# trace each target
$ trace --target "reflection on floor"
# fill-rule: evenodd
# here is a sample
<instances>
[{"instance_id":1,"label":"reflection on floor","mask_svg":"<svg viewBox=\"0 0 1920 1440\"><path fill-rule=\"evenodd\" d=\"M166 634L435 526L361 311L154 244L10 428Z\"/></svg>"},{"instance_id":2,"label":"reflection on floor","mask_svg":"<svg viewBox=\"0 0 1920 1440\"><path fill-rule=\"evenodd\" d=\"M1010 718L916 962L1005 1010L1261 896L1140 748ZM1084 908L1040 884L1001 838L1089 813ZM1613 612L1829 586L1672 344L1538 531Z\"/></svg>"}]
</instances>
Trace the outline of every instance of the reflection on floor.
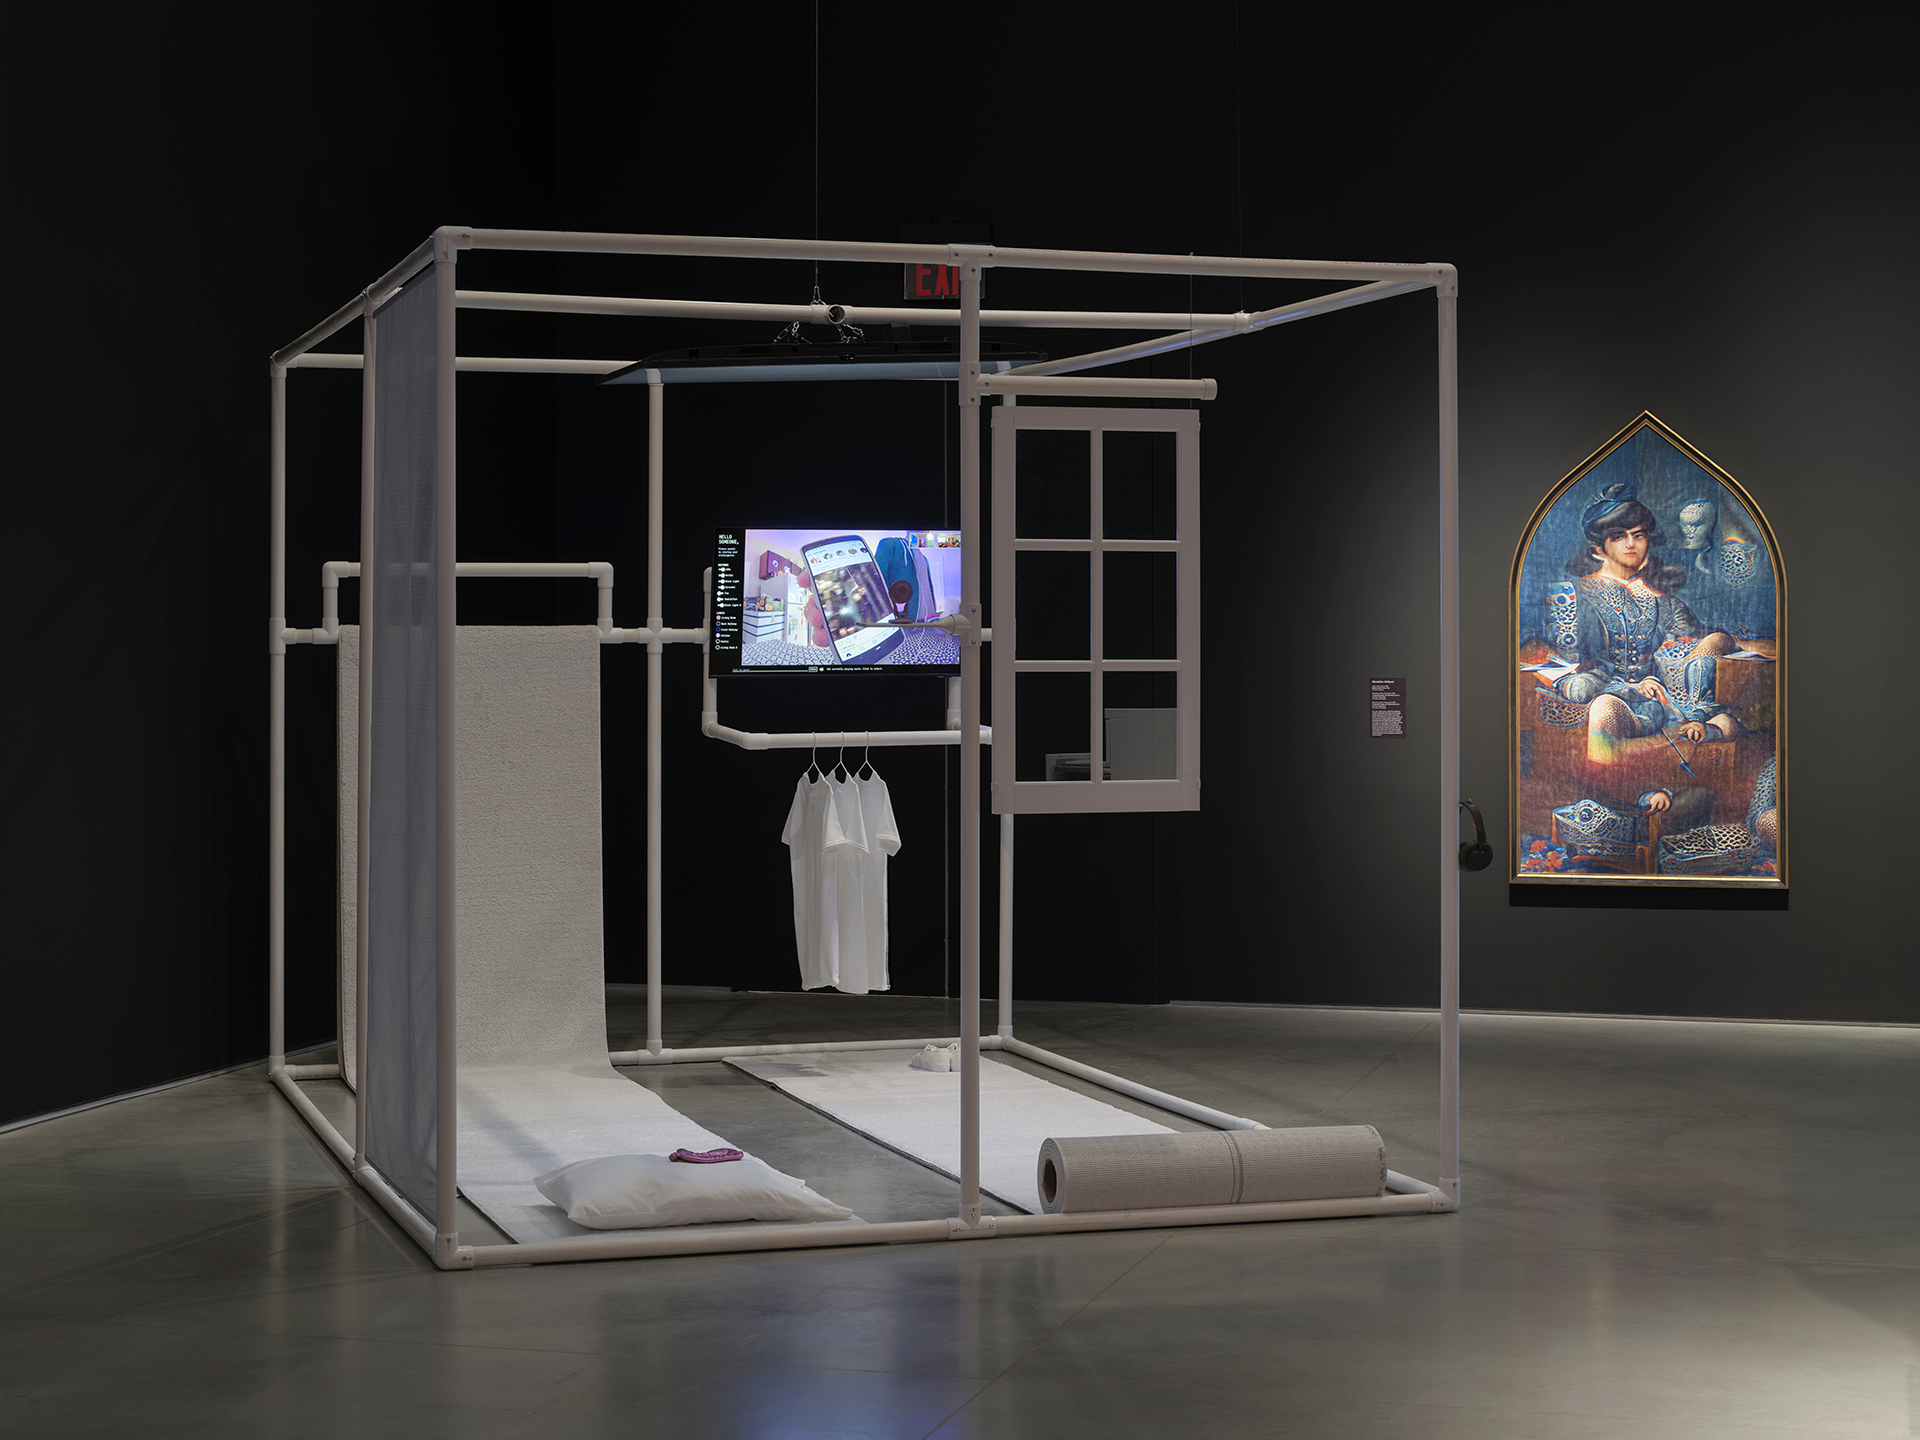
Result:
<instances>
[{"instance_id":1,"label":"reflection on floor","mask_svg":"<svg viewBox=\"0 0 1920 1440\"><path fill-rule=\"evenodd\" d=\"M1429 1437L1727 1437L1769 1433L1911 1436L1920 1417L1920 1231L1913 1219L1919 1184L1920 1030L1477 1016L1464 1022L1465 1210L1456 1214L439 1273L365 1200L257 1072L221 1077L0 1135L0 1434L23 1436L596 1436L1341 1437L1409 1425ZM1270 1124L1371 1122L1384 1133L1394 1169L1433 1178L1435 1026L1425 1013L1023 1004L1019 1033L1037 1043ZM696 1119L878 1220L949 1214L956 1189L723 1065L627 1072ZM952 1033L957 1007L938 1000L669 992L668 1040L679 1045ZM643 992L613 986L608 1031L616 1050L643 1040ZM349 1098L325 1082L308 1089L344 1116Z\"/></svg>"}]
</instances>

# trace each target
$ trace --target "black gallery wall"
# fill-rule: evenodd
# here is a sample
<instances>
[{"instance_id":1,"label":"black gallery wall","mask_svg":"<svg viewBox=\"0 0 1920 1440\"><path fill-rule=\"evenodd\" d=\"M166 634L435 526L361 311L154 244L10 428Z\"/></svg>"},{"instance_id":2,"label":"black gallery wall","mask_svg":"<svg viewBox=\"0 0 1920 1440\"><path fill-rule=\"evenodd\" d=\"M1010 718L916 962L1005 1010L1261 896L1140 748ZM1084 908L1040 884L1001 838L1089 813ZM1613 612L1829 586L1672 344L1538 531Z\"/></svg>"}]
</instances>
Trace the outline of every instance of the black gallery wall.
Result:
<instances>
[{"instance_id":1,"label":"black gallery wall","mask_svg":"<svg viewBox=\"0 0 1920 1440\"><path fill-rule=\"evenodd\" d=\"M1789 35L1674 22L1646 42L1471 24L1353 48L1280 12L1221 4L1088 30L1078 9L971 28L834 3L821 8L817 189L811 7L674 15L522 8L513 44L349 6L206 33L154 14L80 34L57 16L19 21L6 100L14 154L5 830L11 1026L0 1123L265 1053L267 355L359 290L439 224L894 239L905 225L988 223L1004 245L1451 261L1461 267L1463 784L1499 825L1506 787L1505 592L1515 540L1545 490L1644 408L1744 482L1781 538L1790 588L1791 889L1785 909L1515 905L1499 870L1464 877L1464 1002L1478 1008L1920 1022L1920 974L1905 898L1918 793L1905 724L1920 700L1900 631L1915 571L1920 216L1911 89L1890 68L1911 37L1894 10L1823 10ZM1203 409L1206 808L1191 815L1021 822L1019 993L1035 997L1421 1006L1436 1000L1434 302L1422 294L1153 362L1160 374L1216 376L1222 398ZM667 620L693 624L714 524L957 518L957 430L944 385L729 387L668 395ZM620 621L643 620L645 395L568 380L472 376L461 381L462 555L614 560ZM787 989L793 944L779 825L800 761L721 747L697 735L697 654L666 658L669 981ZM333 1037L332 656L303 647L290 656L289 1043ZM953 757L886 753L906 844L892 872L896 989L942 995L956 983ZM314 623L319 562L356 555L357 375L306 371L291 377L290 623ZM604 656L608 978L643 978L643 656L628 648ZM806 265L465 255L467 287L804 301L815 279ZM735 682L722 702L745 729L937 724L937 681ZM756 327L462 313L463 352L618 356L771 338ZM989 276L995 306L1255 310L1306 292L1283 283L1000 272ZM464 622L576 623L591 615L584 583L463 583ZM1409 738L1368 739L1362 700L1372 675L1408 678ZM824 266L829 300L898 304L892 271ZM1056 354L1085 337L1026 335Z\"/></svg>"}]
</instances>

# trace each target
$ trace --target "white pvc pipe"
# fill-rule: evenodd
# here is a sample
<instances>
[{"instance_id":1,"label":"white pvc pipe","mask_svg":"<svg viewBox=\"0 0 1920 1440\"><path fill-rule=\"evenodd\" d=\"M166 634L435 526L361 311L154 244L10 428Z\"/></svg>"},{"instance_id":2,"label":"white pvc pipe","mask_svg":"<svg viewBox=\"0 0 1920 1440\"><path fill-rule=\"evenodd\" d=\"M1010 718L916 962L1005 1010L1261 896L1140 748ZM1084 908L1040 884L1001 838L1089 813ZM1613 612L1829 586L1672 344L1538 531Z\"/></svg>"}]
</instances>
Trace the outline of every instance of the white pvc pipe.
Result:
<instances>
[{"instance_id":1,"label":"white pvc pipe","mask_svg":"<svg viewBox=\"0 0 1920 1440\"><path fill-rule=\"evenodd\" d=\"M993 1217L998 1232L1009 1236L1106 1230L1265 1222L1301 1219L1430 1212L1431 1205L1427 1195L1384 1195L1347 1198L1114 1211Z\"/></svg>"},{"instance_id":2,"label":"white pvc pipe","mask_svg":"<svg viewBox=\"0 0 1920 1440\"><path fill-rule=\"evenodd\" d=\"M960 1222L969 1228L980 1225L979 1092L979 863L981 804L981 651L977 636L984 617L980 590L981 544L972 542L962 548L961 613L973 627L960 644L960 928L961 1073L960 1096ZM959 264L962 321L959 334L961 358L957 398L960 441L961 534L972 537L982 536L979 443L981 392L979 298L981 267L971 256Z\"/></svg>"},{"instance_id":3,"label":"white pvc pipe","mask_svg":"<svg viewBox=\"0 0 1920 1440\"><path fill-rule=\"evenodd\" d=\"M601 640L605 643L674 644L703 644L706 638L704 630L696 628L681 628L663 627L656 631L643 627L630 628L611 628L602 633Z\"/></svg>"},{"instance_id":4,"label":"white pvc pipe","mask_svg":"<svg viewBox=\"0 0 1920 1440\"><path fill-rule=\"evenodd\" d=\"M1038 1235L1416 1213L1428 1212L1432 1205L1427 1195L1388 1194L1356 1198L1117 1211L987 1217L976 1227L961 1227L951 1220L757 1227L749 1229L635 1232L527 1244L462 1247L475 1267L663 1256L984 1239Z\"/></svg>"},{"instance_id":5,"label":"white pvc pipe","mask_svg":"<svg viewBox=\"0 0 1920 1440\"><path fill-rule=\"evenodd\" d=\"M1460 871L1458 850L1460 767L1459 459L1458 445L1457 279L1449 266L1437 288L1439 399L1439 537L1440 561L1439 648L1440 691L1438 711L1440 760L1439 925L1441 976L1441 1185L1452 1209L1460 1204L1459 1121L1459 1027Z\"/></svg>"},{"instance_id":6,"label":"white pvc pipe","mask_svg":"<svg viewBox=\"0 0 1920 1440\"><path fill-rule=\"evenodd\" d=\"M982 394L1093 398L1168 398L1210 401L1217 397L1217 382L1210 378L1189 380L1136 377L1019 376L1009 373L978 376L978 387Z\"/></svg>"},{"instance_id":7,"label":"white pvc pipe","mask_svg":"<svg viewBox=\"0 0 1920 1440\"><path fill-rule=\"evenodd\" d=\"M359 672L357 679L357 732L354 986L354 1086L356 1098L352 1170L366 1166L367 1116L368 995L371 873L372 702L371 669L367 660L376 642L372 621L373 587L371 579L361 582ZM369 364L363 376L360 535L360 553L370 568L375 552L375 477L377 458L378 321L371 317L372 300L369 296L365 343ZM322 594L337 599L337 577L334 590ZM338 628L337 607L332 629Z\"/></svg>"},{"instance_id":8,"label":"white pvc pipe","mask_svg":"<svg viewBox=\"0 0 1920 1440\"><path fill-rule=\"evenodd\" d=\"M355 1147L298 1087L287 1067L270 1071L270 1079L360 1186L369 1192L403 1231L429 1255L439 1258L434 1225L397 1192L362 1158L356 1158ZM441 1268L470 1268L471 1262L448 1246L452 1263ZM356 1112L364 1112L365 1101L356 1096ZM356 1118L356 1130L363 1128Z\"/></svg>"},{"instance_id":9,"label":"white pvc pipe","mask_svg":"<svg viewBox=\"0 0 1920 1440\"><path fill-rule=\"evenodd\" d=\"M353 1171L354 1178L382 1207L404 1232L440 1264L443 1250L437 1242L451 1232L436 1233L434 1225L388 1184L384 1177L370 1165L362 1165ZM453 1263L443 1264L440 1268L470 1268L471 1262L462 1265L452 1254L453 1246L446 1246L445 1251Z\"/></svg>"},{"instance_id":10,"label":"white pvc pipe","mask_svg":"<svg viewBox=\"0 0 1920 1440\"><path fill-rule=\"evenodd\" d=\"M603 561L580 562L459 562L455 567L456 578L592 578L598 581L597 623L602 643L700 643L704 637L702 630L643 627L622 629L612 626L613 564ZM338 639L338 583L341 578L362 578L360 562L335 560L322 565L322 626L314 630L285 629L283 633L285 643L336 644Z\"/></svg>"},{"instance_id":11,"label":"white pvc pipe","mask_svg":"<svg viewBox=\"0 0 1920 1440\"><path fill-rule=\"evenodd\" d=\"M1003 1048L1013 1053L1175 1113L1223 1129L1252 1130L1269 1128L1259 1122L1218 1110L1126 1079L1008 1036L1003 1039Z\"/></svg>"},{"instance_id":12,"label":"white pvc pipe","mask_svg":"<svg viewBox=\"0 0 1920 1440\"><path fill-rule=\"evenodd\" d=\"M1235 328L1203 328L1188 330L1143 341L1080 355L1015 367L1002 373L1005 377L1041 377L1067 374L1131 360L1147 358L1248 332Z\"/></svg>"},{"instance_id":13,"label":"white pvc pipe","mask_svg":"<svg viewBox=\"0 0 1920 1440\"><path fill-rule=\"evenodd\" d=\"M557 562L461 561L453 567L458 578L591 578L599 581L599 589L613 589L615 570L610 561ZM323 588L328 573L337 578L359 578L362 574L361 563L352 561L328 561L323 566Z\"/></svg>"},{"instance_id":14,"label":"white pvc pipe","mask_svg":"<svg viewBox=\"0 0 1920 1440\"><path fill-rule=\"evenodd\" d=\"M460 291L457 298L461 308L498 311L671 318L780 324L817 321L820 317L811 305L708 301L609 296L558 295L521 292ZM1164 329L1193 326L1233 330L1249 318L1232 314L1167 312L1023 310L981 310L981 324L986 327L1068 329ZM842 322L860 326L892 325L959 326L959 310L845 306ZM557 361L543 363L587 366L604 362ZM307 365L322 357L306 356L299 363ZM543 362L487 361L499 365Z\"/></svg>"},{"instance_id":15,"label":"white pvc pipe","mask_svg":"<svg viewBox=\"0 0 1920 1440\"><path fill-rule=\"evenodd\" d=\"M306 1065L288 1064L282 1067L282 1071L290 1080L313 1080L341 1078L342 1071L340 1065L331 1063Z\"/></svg>"},{"instance_id":16,"label":"white pvc pipe","mask_svg":"<svg viewBox=\"0 0 1920 1440\"><path fill-rule=\"evenodd\" d=\"M363 314L369 314L395 290L430 261L434 255L435 239L429 238L367 290L272 356L272 364L286 366Z\"/></svg>"},{"instance_id":17,"label":"white pvc pipe","mask_svg":"<svg viewBox=\"0 0 1920 1440\"><path fill-rule=\"evenodd\" d=\"M1183 332L1096 352L1027 365L1004 372L1008 377L1061 375L1188 348L1306 318L1425 288L1426 283L1404 281L1375 283L1260 312L1229 317L1230 324L1202 323L1195 317Z\"/></svg>"},{"instance_id":18,"label":"white pvc pipe","mask_svg":"<svg viewBox=\"0 0 1920 1440\"><path fill-rule=\"evenodd\" d=\"M455 369L461 373L508 373L606 375L627 367L634 362L627 360L565 359L461 356L456 358ZM363 368L363 356L358 354L309 352L289 363L288 368L346 370Z\"/></svg>"},{"instance_id":19,"label":"white pvc pipe","mask_svg":"<svg viewBox=\"0 0 1920 1440\"><path fill-rule=\"evenodd\" d=\"M289 1069L309 1067L276 1067L269 1070L269 1078L334 1155L350 1172L355 1169L354 1147L326 1118L298 1086L295 1077L289 1073Z\"/></svg>"},{"instance_id":20,"label":"white pvc pipe","mask_svg":"<svg viewBox=\"0 0 1920 1440\"><path fill-rule=\"evenodd\" d=\"M923 1049L927 1045L943 1047L960 1043L960 1036L829 1042L825 1041L754 1045L731 1045L639 1051L609 1052L609 1063L618 1066L631 1066L717 1062L736 1057L832 1052L849 1052ZM978 1043L981 1049L1000 1049L999 1037L983 1036Z\"/></svg>"},{"instance_id":21,"label":"white pvc pipe","mask_svg":"<svg viewBox=\"0 0 1920 1440\"><path fill-rule=\"evenodd\" d=\"M663 1050L662 831L662 643L658 637L647 642L647 827L646 876L647 1050L655 1055ZM664 423L664 386L649 385L648 477L649 481L647 628L657 636L663 631Z\"/></svg>"},{"instance_id":22,"label":"white pvc pipe","mask_svg":"<svg viewBox=\"0 0 1920 1440\"><path fill-rule=\"evenodd\" d=\"M455 409L455 247L443 234L433 262L436 305L436 496L435 559L438 570L435 601L436 661L436 1082L435 1261L444 1266L457 1239L457 828L457 623Z\"/></svg>"},{"instance_id":23,"label":"white pvc pipe","mask_svg":"<svg viewBox=\"0 0 1920 1440\"><path fill-rule=\"evenodd\" d=\"M860 1224L855 1222L772 1226L728 1230L703 1228L644 1232L627 1231L566 1240L471 1247L471 1263L476 1267L578 1262L611 1259L833 1247L947 1240L952 1222L941 1220Z\"/></svg>"},{"instance_id":24,"label":"white pvc pipe","mask_svg":"<svg viewBox=\"0 0 1920 1440\"><path fill-rule=\"evenodd\" d=\"M1000 816L1000 848L998 1035L1003 1041L1013 1036L1014 915L1015 841L1015 816L1011 812Z\"/></svg>"},{"instance_id":25,"label":"white pvc pipe","mask_svg":"<svg viewBox=\"0 0 1920 1440\"><path fill-rule=\"evenodd\" d=\"M1389 1169L1386 1173L1386 1189L1390 1192L1401 1194L1421 1194L1444 1200L1446 1194L1438 1187ZM1434 1209L1450 1209L1455 1208L1451 1203L1437 1204Z\"/></svg>"},{"instance_id":26,"label":"white pvc pipe","mask_svg":"<svg viewBox=\"0 0 1920 1440\"><path fill-rule=\"evenodd\" d=\"M826 746L949 746L962 744L962 732L943 730L908 731L774 732L743 732L720 724L716 721L702 722L702 734L749 750L808 749ZM991 743L992 727L980 727L981 743Z\"/></svg>"},{"instance_id":27,"label":"white pvc pipe","mask_svg":"<svg viewBox=\"0 0 1920 1440\"><path fill-rule=\"evenodd\" d=\"M467 1268L685 1254L767 1251L833 1246L1015 1237L1019 1235L1261 1222L1386 1214L1428 1213L1441 1203L1426 1185L1388 1171L1389 1193L1376 1197L1122 1211L989 1217L971 1228L951 1219L872 1224L767 1226L745 1229L675 1229L647 1232L621 1232L572 1240L453 1248L445 1255L443 1268ZM439 1259L433 1227L369 1166L354 1166L353 1176L421 1248ZM344 1138L285 1074L276 1074L273 1081L336 1156L349 1159ZM1405 1193L1390 1193L1396 1183L1418 1188Z\"/></svg>"},{"instance_id":28,"label":"white pvc pipe","mask_svg":"<svg viewBox=\"0 0 1920 1440\"><path fill-rule=\"evenodd\" d=\"M286 515L286 371L276 364L270 371L270 553L269 686L270 690L269 795L269 1071L285 1065L285 707Z\"/></svg>"},{"instance_id":29,"label":"white pvc pipe","mask_svg":"<svg viewBox=\"0 0 1920 1440\"><path fill-rule=\"evenodd\" d=\"M897 243L442 227L465 248L578 253L674 255L761 259L824 260L962 265L1043 269L1089 272L1378 281L1411 280L1432 283L1436 267L1430 265L1037 249L965 244L939 245Z\"/></svg>"}]
</instances>

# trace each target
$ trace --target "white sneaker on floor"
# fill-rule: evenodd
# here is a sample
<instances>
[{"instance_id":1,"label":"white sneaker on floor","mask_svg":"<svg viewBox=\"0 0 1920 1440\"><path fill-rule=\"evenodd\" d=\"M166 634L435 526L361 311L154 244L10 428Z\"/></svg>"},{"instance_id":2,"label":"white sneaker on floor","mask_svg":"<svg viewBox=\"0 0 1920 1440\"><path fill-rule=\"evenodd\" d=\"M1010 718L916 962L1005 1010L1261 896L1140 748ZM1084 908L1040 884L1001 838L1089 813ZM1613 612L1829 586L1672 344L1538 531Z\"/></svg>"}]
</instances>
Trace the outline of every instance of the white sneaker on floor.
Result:
<instances>
[{"instance_id":1,"label":"white sneaker on floor","mask_svg":"<svg viewBox=\"0 0 1920 1440\"><path fill-rule=\"evenodd\" d=\"M943 1053L947 1056L947 1068L953 1072L959 1072L962 1068L960 1045L956 1042L946 1047Z\"/></svg>"},{"instance_id":2,"label":"white sneaker on floor","mask_svg":"<svg viewBox=\"0 0 1920 1440\"><path fill-rule=\"evenodd\" d=\"M911 1067L922 1070L944 1072L957 1067L955 1063L950 1063L950 1047L939 1047L928 1043L910 1062Z\"/></svg>"}]
</instances>

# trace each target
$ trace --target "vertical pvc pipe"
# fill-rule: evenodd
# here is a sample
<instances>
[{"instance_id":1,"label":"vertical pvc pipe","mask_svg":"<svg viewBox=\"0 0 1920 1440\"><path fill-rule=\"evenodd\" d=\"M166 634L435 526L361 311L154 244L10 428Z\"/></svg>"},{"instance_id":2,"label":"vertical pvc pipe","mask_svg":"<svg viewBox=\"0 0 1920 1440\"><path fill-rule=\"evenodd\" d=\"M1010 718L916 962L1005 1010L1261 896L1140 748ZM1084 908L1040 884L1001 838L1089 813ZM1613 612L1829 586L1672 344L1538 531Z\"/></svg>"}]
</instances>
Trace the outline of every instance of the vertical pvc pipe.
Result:
<instances>
[{"instance_id":1,"label":"vertical pvc pipe","mask_svg":"<svg viewBox=\"0 0 1920 1440\"><path fill-rule=\"evenodd\" d=\"M969 258L960 267L961 296L959 409L962 554L961 612L972 623L961 644L960 879L961 1222L970 1227L980 1223L979 1112L979 932L981 647L980 554L982 549L979 435L979 261Z\"/></svg>"},{"instance_id":2,"label":"vertical pvc pipe","mask_svg":"<svg viewBox=\"0 0 1920 1440\"><path fill-rule=\"evenodd\" d=\"M1000 858L998 1032L1003 1039L1013 1037L1013 954L1014 938L1013 915L1015 860L1015 815L1007 813L1000 816Z\"/></svg>"},{"instance_id":3,"label":"vertical pvc pipe","mask_svg":"<svg viewBox=\"0 0 1920 1440\"><path fill-rule=\"evenodd\" d=\"M703 734L708 723L717 723L717 682L710 673L710 646L712 630L712 601L713 567L707 567L702 574L703 609L702 614L702 720Z\"/></svg>"},{"instance_id":4,"label":"vertical pvc pipe","mask_svg":"<svg viewBox=\"0 0 1920 1440\"><path fill-rule=\"evenodd\" d=\"M270 704L269 779L269 1070L279 1070L285 1066L285 709L286 513L286 368L276 365L271 367L270 464L270 567L269 674Z\"/></svg>"},{"instance_id":5,"label":"vertical pvc pipe","mask_svg":"<svg viewBox=\"0 0 1920 1440\"><path fill-rule=\"evenodd\" d=\"M370 924L369 920L372 712L370 649L372 642L372 587L374 583L374 541L376 437L377 322L370 314L373 296L368 296L369 313L364 323L362 474L360 526L360 578L359 671L357 682L356 873L356 909L354 1006L355 1010L353 1073L355 1094L354 1170L366 1165L368 968Z\"/></svg>"},{"instance_id":6,"label":"vertical pvc pipe","mask_svg":"<svg viewBox=\"0 0 1920 1440\"><path fill-rule=\"evenodd\" d=\"M663 1051L662 976L662 643L657 636L663 627L663 518L664 504L663 385L657 382L649 385L649 473L647 626L654 636L647 644L647 858L646 863L647 1051L657 1056Z\"/></svg>"},{"instance_id":7,"label":"vertical pvc pipe","mask_svg":"<svg viewBox=\"0 0 1920 1440\"><path fill-rule=\"evenodd\" d=\"M1089 432L1090 489L1089 622L1089 772L1087 778L1090 788L1103 785L1106 766L1104 714L1104 624L1105 614L1103 541L1104 521L1103 492L1104 460L1104 432L1096 429Z\"/></svg>"},{"instance_id":8,"label":"vertical pvc pipe","mask_svg":"<svg viewBox=\"0 0 1920 1440\"><path fill-rule=\"evenodd\" d=\"M434 540L436 573L436 891L437 915L435 1228L437 1264L448 1265L457 1239L457 872L457 692L455 390L455 248L452 235L444 230L435 236L436 344L436 528Z\"/></svg>"},{"instance_id":9,"label":"vertical pvc pipe","mask_svg":"<svg viewBox=\"0 0 1920 1440\"><path fill-rule=\"evenodd\" d=\"M1460 658L1459 653L1459 492L1457 334L1457 277L1452 267L1446 267L1437 287L1439 384L1440 705L1439 926L1441 974L1441 1187L1455 1208L1459 1203L1459 1022L1460 876L1458 847Z\"/></svg>"}]
</instances>

